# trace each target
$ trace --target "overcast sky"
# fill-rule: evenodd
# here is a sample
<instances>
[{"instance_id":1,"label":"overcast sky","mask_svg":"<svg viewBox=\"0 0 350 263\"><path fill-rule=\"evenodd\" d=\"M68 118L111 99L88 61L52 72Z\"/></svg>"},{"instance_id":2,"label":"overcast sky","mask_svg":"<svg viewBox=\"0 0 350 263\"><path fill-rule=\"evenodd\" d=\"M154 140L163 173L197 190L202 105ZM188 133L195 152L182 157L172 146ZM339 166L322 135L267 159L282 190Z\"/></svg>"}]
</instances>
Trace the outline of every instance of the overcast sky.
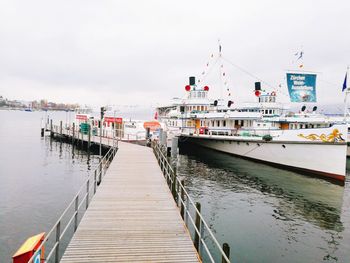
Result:
<instances>
[{"instance_id":1,"label":"overcast sky","mask_svg":"<svg viewBox=\"0 0 350 263\"><path fill-rule=\"evenodd\" d=\"M108 104L113 105L155 105L163 103L173 97L183 97L189 75L199 76L207 69L206 64L210 59L210 55L218 52L218 38L221 42L223 55L227 60L222 63L233 100L238 102L254 100L253 90L255 79L227 62L237 65L275 87L281 84L283 88L279 91L281 101L286 101L285 70L296 68L294 53L304 48L304 69L319 72L317 79L318 103L343 103L341 88L347 66L350 62L350 40L349 19L350 1L266 1L262 0L220 1L149 1L116 1L62 0L58 1L38 0L0 0L0 94L6 97L27 100L44 98L58 102L74 102L96 106ZM219 96L222 85L218 71L214 69L207 79L213 97Z\"/></svg>"}]
</instances>

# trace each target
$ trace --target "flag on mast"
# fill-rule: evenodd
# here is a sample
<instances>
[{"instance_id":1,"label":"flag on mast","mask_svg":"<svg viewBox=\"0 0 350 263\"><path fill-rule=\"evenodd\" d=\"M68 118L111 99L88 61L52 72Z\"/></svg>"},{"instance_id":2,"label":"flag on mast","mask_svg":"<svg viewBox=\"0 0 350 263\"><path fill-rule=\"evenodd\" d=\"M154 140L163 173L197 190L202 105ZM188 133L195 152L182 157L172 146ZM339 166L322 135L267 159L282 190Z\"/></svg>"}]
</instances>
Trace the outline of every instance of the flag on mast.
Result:
<instances>
[{"instance_id":1,"label":"flag on mast","mask_svg":"<svg viewBox=\"0 0 350 263\"><path fill-rule=\"evenodd\" d=\"M345 78L343 83L342 92L347 89L347 71L346 73Z\"/></svg>"}]
</instances>

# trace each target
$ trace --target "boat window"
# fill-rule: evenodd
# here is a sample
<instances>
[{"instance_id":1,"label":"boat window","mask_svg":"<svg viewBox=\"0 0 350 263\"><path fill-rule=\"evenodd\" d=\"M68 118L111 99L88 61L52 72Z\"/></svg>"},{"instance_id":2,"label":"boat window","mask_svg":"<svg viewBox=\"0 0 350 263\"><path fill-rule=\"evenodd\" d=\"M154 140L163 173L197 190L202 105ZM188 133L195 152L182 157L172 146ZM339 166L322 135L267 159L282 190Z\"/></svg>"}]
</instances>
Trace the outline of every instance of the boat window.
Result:
<instances>
[{"instance_id":1,"label":"boat window","mask_svg":"<svg viewBox=\"0 0 350 263\"><path fill-rule=\"evenodd\" d=\"M220 127L220 121L217 121L217 127Z\"/></svg>"},{"instance_id":2,"label":"boat window","mask_svg":"<svg viewBox=\"0 0 350 263\"><path fill-rule=\"evenodd\" d=\"M223 123L223 127L226 127L226 121L224 119Z\"/></svg>"},{"instance_id":3,"label":"boat window","mask_svg":"<svg viewBox=\"0 0 350 263\"><path fill-rule=\"evenodd\" d=\"M269 113L270 114L272 114L272 110L270 108Z\"/></svg>"}]
</instances>

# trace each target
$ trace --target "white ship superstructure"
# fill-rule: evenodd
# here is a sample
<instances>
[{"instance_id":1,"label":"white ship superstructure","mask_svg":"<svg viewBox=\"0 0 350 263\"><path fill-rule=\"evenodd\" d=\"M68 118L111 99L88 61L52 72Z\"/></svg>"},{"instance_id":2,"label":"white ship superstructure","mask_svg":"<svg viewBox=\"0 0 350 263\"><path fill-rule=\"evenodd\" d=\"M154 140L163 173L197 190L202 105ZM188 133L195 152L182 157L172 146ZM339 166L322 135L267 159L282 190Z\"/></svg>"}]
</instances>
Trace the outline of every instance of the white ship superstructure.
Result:
<instances>
[{"instance_id":1,"label":"white ship superstructure","mask_svg":"<svg viewBox=\"0 0 350 263\"><path fill-rule=\"evenodd\" d=\"M236 105L229 101L223 105L222 101L212 101L208 99L208 87L198 87L193 78L186 87L187 96L170 106L158 108L160 121L166 123L168 129L185 139L185 143L193 143L223 152L280 166L294 170L298 170L335 179L343 183L345 179L347 140L347 124L337 124L326 116L317 113L316 108L310 113L306 113L304 108L298 113L289 112L287 108L276 101L277 97L275 92L261 92L260 83L256 83L255 92L258 101L254 103L247 103Z\"/></svg>"}]
</instances>

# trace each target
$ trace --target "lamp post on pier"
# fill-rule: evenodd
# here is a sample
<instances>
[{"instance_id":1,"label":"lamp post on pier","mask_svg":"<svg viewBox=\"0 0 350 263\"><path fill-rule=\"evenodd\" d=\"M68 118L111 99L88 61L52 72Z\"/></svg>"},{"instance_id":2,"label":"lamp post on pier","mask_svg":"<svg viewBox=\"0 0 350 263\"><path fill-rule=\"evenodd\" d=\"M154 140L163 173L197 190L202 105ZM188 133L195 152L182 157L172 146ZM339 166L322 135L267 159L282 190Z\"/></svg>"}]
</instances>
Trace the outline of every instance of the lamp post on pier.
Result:
<instances>
[{"instance_id":1,"label":"lamp post on pier","mask_svg":"<svg viewBox=\"0 0 350 263\"><path fill-rule=\"evenodd\" d=\"M101 107L101 111L100 114L101 112L100 128L100 142L99 153L101 159L102 156L102 140L103 122L104 114L106 110L106 108L105 107Z\"/></svg>"}]
</instances>

